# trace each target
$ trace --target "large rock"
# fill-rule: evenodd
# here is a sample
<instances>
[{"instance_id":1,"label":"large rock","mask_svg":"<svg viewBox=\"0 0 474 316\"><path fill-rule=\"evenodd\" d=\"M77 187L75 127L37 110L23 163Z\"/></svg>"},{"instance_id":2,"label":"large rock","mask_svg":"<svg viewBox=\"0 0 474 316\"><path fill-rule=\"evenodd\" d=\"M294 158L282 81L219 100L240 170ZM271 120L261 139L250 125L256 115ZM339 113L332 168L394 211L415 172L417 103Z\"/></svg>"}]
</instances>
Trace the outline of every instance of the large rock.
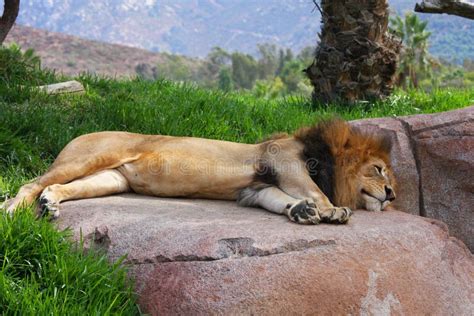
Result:
<instances>
[{"instance_id":1,"label":"large rock","mask_svg":"<svg viewBox=\"0 0 474 316\"><path fill-rule=\"evenodd\" d=\"M474 267L473 256L461 242L449 236L445 225L438 221L395 211L372 213L357 210L348 225L331 225L305 226L292 223L285 218L259 209L238 207L234 202L195 200L163 199L130 195L122 195L103 198L66 202L58 224L61 228L72 227L75 238L80 239L81 232L88 242L104 248L113 261L126 253L131 275L136 278L136 289L140 296L139 302L144 311L154 315L179 314L323 314L401 315L405 314L474 315Z\"/></svg>"},{"instance_id":2,"label":"large rock","mask_svg":"<svg viewBox=\"0 0 474 316\"><path fill-rule=\"evenodd\" d=\"M441 220L447 224L453 235L464 241L473 252L474 249L474 106L457 110L429 115L416 115L403 117L359 120L350 123L356 127L377 133L387 133L391 135L394 145L392 152L392 163L399 184L397 192L398 197L394 204L397 209L410 213Z\"/></svg>"},{"instance_id":3,"label":"large rock","mask_svg":"<svg viewBox=\"0 0 474 316\"><path fill-rule=\"evenodd\" d=\"M452 234L465 242L472 251L474 251L474 106L458 110L430 115L419 115L401 118L408 126L415 145L415 156L418 161L422 203L420 207L420 215L441 220L447 223Z\"/></svg>"}]
</instances>

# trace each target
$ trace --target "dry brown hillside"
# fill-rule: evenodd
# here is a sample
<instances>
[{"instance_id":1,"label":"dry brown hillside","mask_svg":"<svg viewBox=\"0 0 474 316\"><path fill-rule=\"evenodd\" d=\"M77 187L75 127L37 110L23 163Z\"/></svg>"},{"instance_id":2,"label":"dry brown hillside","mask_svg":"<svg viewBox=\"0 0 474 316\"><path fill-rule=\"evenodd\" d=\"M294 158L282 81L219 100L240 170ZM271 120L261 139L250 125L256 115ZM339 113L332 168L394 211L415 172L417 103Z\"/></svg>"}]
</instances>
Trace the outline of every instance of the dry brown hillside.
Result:
<instances>
[{"instance_id":1,"label":"dry brown hillside","mask_svg":"<svg viewBox=\"0 0 474 316\"><path fill-rule=\"evenodd\" d=\"M103 74L111 76L132 76L136 75L135 68L138 64L148 64L151 66L167 61L167 56L158 53L154 53L141 49L121 45L111 44L88 40L55 32L50 32L20 25L15 25L10 32L5 42L7 45L13 42L17 43L24 49L33 48L41 58L44 67L51 68L68 75L72 75L87 71L92 73Z\"/></svg>"}]
</instances>

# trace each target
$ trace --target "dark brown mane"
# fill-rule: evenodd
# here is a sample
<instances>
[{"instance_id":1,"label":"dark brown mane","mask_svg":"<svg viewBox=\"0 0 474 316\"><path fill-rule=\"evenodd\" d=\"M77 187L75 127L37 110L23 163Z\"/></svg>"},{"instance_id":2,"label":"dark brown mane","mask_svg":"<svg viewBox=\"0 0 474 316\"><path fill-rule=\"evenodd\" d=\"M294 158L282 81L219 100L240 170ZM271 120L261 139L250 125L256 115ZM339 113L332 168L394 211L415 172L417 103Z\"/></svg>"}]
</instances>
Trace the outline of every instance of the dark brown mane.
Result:
<instances>
[{"instance_id":1,"label":"dark brown mane","mask_svg":"<svg viewBox=\"0 0 474 316\"><path fill-rule=\"evenodd\" d=\"M333 204L335 199L334 185L335 161L329 144L324 137L324 132L326 129L326 125L330 122L322 122L314 126L298 130L294 135L295 139L303 143L304 147L302 155L302 158L305 162L309 173L312 179L329 199Z\"/></svg>"}]
</instances>

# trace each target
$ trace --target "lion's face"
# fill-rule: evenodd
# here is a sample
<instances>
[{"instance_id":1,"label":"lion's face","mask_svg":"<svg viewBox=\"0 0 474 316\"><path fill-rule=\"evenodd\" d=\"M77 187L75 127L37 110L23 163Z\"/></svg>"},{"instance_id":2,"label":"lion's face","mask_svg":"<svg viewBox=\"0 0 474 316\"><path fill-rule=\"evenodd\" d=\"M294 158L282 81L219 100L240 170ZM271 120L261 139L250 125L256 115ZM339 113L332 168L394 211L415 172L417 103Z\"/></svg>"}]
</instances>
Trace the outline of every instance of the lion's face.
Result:
<instances>
[{"instance_id":1,"label":"lion's face","mask_svg":"<svg viewBox=\"0 0 474 316\"><path fill-rule=\"evenodd\" d=\"M395 181L393 173L391 169L382 159L372 158L362 165L358 173L357 180L358 178L357 191L359 196L357 200L357 207L366 209L370 211L381 211L395 199L396 195L394 189L395 185Z\"/></svg>"},{"instance_id":2,"label":"lion's face","mask_svg":"<svg viewBox=\"0 0 474 316\"><path fill-rule=\"evenodd\" d=\"M392 134L380 130L376 132L366 131L352 127L346 122L338 120L323 122L312 128L302 130L297 136L307 146L305 156L315 157L325 165L330 165L333 160L327 160L326 147L330 149L330 154L334 160L334 175L333 179L334 193L332 200L333 204L339 207L361 208L371 211L381 211L395 199L395 177L390 165L390 155L392 147Z\"/></svg>"}]
</instances>

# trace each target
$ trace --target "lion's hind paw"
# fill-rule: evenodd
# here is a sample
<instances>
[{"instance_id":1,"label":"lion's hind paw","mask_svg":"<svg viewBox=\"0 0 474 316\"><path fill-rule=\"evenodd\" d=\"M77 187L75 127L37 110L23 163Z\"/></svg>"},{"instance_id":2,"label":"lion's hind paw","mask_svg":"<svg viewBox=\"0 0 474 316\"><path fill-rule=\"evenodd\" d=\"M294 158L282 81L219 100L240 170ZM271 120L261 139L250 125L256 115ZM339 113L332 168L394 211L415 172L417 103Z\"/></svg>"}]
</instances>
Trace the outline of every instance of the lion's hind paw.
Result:
<instances>
[{"instance_id":1,"label":"lion's hind paw","mask_svg":"<svg viewBox=\"0 0 474 316\"><path fill-rule=\"evenodd\" d=\"M56 219L60 216L59 205L56 203L51 202L45 195L40 196L39 205L40 212L39 216L41 217L45 217L49 214L53 215L51 219Z\"/></svg>"}]
</instances>

